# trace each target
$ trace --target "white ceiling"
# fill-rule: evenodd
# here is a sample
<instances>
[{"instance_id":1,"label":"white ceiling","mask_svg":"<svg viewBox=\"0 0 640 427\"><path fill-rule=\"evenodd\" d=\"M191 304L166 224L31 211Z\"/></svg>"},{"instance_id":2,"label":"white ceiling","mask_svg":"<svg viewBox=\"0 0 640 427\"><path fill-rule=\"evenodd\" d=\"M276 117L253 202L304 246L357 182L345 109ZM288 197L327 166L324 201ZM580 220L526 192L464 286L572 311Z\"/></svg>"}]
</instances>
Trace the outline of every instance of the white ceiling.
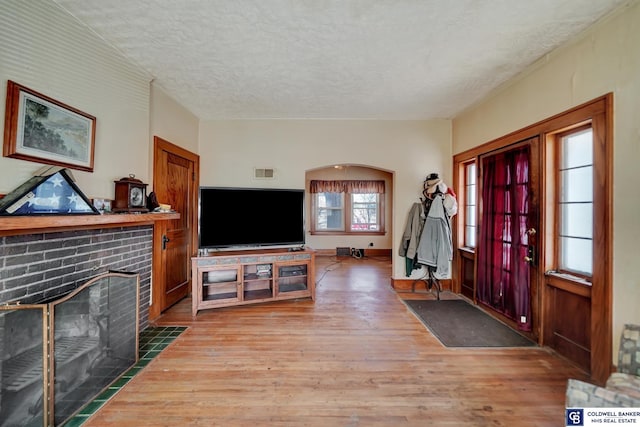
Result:
<instances>
[{"instance_id":1,"label":"white ceiling","mask_svg":"<svg viewBox=\"0 0 640 427\"><path fill-rule=\"evenodd\" d=\"M167 93L202 119L319 118L354 119L413 119L452 118L539 58L586 28L626 0L54 0L154 78Z\"/></svg>"}]
</instances>

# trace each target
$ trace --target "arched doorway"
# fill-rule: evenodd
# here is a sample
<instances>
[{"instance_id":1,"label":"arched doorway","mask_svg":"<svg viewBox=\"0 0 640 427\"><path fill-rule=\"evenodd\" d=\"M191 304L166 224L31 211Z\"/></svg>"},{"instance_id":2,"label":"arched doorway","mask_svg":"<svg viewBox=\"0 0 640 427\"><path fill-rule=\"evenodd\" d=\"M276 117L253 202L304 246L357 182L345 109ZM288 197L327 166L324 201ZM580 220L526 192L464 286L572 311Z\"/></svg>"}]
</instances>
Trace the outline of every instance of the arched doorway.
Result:
<instances>
[{"instance_id":1,"label":"arched doorway","mask_svg":"<svg viewBox=\"0 0 640 427\"><path fill-rule=\"evenodd\" d=\"M307 245L326 255L335 255L339 248L344 250L345 248L361 250L365 253L379 255L390 255L393 247L392 213L393 209L393 173L387 170L366 165L344 164L335 164L307 170L305 176L305 187L308 195L306 205L306 218L308 231ZM318 211L327 207L317 204L318 194L311 191L311 181L336 182L347 182L356 185L368 182L381 182L383 189L379 186L369 190L348 190L333 199L341 200L342 204L328 208L334 213L334 217L342 216L342 222L336 221L329 227L317 224L324 213ZM378 194L377 202L373 202L374 197L366 200L362 197L355 196L351 191L370 191ZM369 214L366 221L356 217L363 213ZM377 225L368 222L372 220L378 221ZM366 222L367 226L361 225Z\"/></svg>"}]
</instances>

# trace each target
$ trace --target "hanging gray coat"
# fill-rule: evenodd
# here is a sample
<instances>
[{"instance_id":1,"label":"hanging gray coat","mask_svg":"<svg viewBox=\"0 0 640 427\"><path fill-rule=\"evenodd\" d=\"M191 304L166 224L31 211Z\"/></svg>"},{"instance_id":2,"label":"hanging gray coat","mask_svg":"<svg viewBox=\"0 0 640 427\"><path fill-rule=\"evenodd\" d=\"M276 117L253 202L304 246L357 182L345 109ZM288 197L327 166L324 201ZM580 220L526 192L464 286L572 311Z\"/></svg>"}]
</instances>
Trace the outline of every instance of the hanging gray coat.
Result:
<instances>
[{"instance_id":1,"label":"hanging gray coat","mask_svg":"<svg viewBox=\"0 0 640 427\"><path fill-rule=\"evenodd\" d=\"M418 245L417 256L418 263L426 266L435 268L435 276L438 278L445 278L449 276L449 267L453 254L453 250L451 229L449 219L444 207L444 195L439 194L434 197L425 222Z\"/></svg>"},{"instance_id":2,"label":"hanging gray coat","mask_svg":"<svg viewBox=\"0 0 640 427\"><path fill-rule=\"evenodd\" d=\"M412 206L408 215L399 250L399 255L406 258L405 263L405 268L407 277L411 275L412 270L419 268L417 264L417 253L418 245L423 228L425 220L423 209L423 204L416 202Z\"/></svg>"}]
</instances>

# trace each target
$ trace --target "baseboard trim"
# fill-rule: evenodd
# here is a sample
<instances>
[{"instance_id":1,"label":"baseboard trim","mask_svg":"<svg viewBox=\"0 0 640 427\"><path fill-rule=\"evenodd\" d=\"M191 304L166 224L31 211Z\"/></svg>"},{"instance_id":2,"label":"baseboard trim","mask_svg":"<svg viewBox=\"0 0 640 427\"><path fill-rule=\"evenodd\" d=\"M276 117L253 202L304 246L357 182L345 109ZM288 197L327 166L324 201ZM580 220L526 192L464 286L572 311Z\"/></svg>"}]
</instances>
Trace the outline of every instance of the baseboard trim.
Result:
<instances>
[{"instance_id":1,"label":"baseboard trim","mask_svg":"<svg viewBox=\"0 0 640 427\"><path fill-rule=\"evenodd\" d=\"M397 279L391 278L391 287L398 292L412 292L413 284L415 282L415 290L428 290L427 284L425 281L418 279ZM446 290L451 291L452 287L452 279L441 279L440 282L442 291Z\"/></svg>"},{"instance_id":2,"label":"baseboard trim","mask_svg":"<svg viewBox=\"0 0 640 427\"><path fill-rule=\"evenodd\" d=\"M364 248L364 257L391 257L392 251L391 249L380 249ZM337 256L335 247L334 249L314 249L316 256ZM342 258L351 257L351 255L346 256L339 256Z\"/></svg>"}]
</instances>

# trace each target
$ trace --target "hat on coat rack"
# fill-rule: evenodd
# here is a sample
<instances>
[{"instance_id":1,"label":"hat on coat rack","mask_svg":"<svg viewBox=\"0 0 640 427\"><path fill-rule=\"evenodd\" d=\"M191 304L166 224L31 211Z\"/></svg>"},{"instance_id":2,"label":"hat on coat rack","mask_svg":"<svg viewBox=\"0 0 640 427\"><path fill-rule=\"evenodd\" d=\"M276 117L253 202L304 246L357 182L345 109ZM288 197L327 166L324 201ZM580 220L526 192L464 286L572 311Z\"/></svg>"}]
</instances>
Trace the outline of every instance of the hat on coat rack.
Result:
<instances>
[{"instance_id":1,"label":"hat on coat rack","mask_svg":"<svg viewBox=\"0 0 640 427\"><path fill-rule=\"evenodd\" d=\"M434 194L438 189L442 193L446 193L447 187L437 173L430 173L426 178L424 182L424 189L427 194Z\"/></svg>"}]
</instances>

